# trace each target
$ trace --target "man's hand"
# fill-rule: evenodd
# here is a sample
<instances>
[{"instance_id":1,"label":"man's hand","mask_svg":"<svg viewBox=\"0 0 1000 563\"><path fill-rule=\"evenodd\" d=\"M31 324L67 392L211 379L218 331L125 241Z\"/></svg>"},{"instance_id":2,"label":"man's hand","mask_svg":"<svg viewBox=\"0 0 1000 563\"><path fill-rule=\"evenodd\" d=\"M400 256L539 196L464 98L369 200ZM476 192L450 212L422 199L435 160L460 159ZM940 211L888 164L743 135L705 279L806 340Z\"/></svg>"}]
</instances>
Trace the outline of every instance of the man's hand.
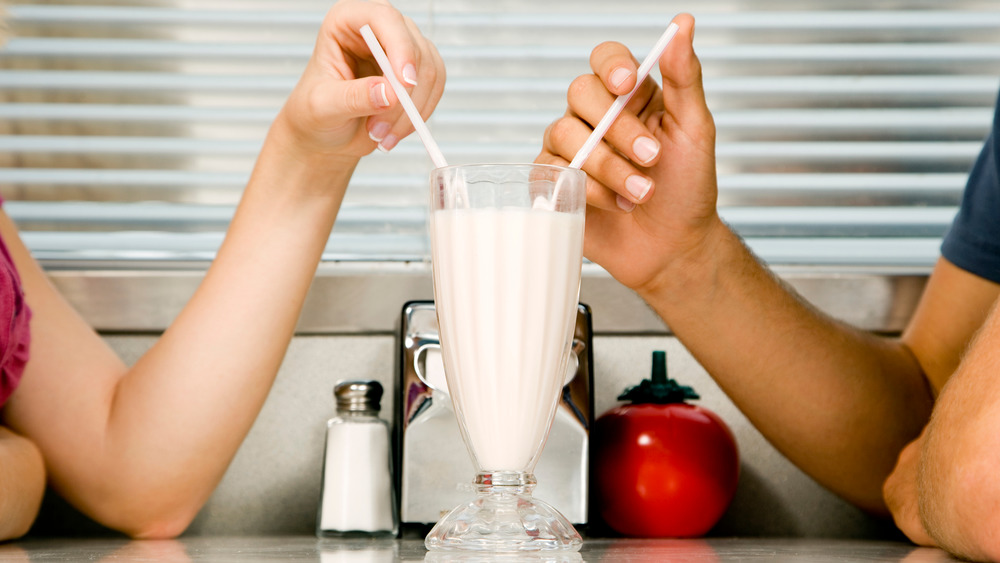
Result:
<instances>
[{"instance_id":1,"label":"man's hand","mask_svg":"<svg viewBox=\"0 0 1000 563\"><path fill-rule=\"evenodd\" d=\"M901 450L896 466L886 481L883 490L884 498L898 528L915 544L933 547L937 545L927 532L920 518L918 502L918 468L923 438L923 434Z\"/></svg>"},{"instance_id":2,"label":"man's hand","mask_svg":"<svg viewBox=\"0 0 1000 563\"><path fill-rule=\"evenodd\" d=\"M639 89L583 167L588 174L585 255L607 269L615 278L633 289L654 289L659 278L669 275L665 269L677 259L702 252L709 234L722 225L716 212L715 125L705 102L700 63L693 50L694 19L685 13L674 19L681 28L658 63L664 80L662 89L649 79ZM638 63L624 45L606 42L593 50L590 61L594 74L578 77L569 88L567 113L547 129L538 162L567 165L616 97L634 88Z\"/></svg>"}]
</instances>

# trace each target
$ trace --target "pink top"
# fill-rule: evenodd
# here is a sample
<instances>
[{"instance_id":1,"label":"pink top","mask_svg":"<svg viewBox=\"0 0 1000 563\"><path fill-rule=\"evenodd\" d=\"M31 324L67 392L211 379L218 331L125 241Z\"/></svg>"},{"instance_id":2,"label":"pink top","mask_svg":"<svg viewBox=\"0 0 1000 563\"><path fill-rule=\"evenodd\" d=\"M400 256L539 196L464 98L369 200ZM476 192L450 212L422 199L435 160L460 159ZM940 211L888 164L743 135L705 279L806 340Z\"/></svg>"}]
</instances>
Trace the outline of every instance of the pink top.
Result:
<instances>
[{"instance_id":1,"label":"pink top","mask_svg":"<svg viewBox=\"0 0 1000 563\"><path fill-rule=\"evenodd\" d=\"M29 356L31 312L24 297L21 281L7 247L0 237L0 407L6 402L19 383ZM4 202L0 196L0 206Z\"/></svg>"}]
</instances>

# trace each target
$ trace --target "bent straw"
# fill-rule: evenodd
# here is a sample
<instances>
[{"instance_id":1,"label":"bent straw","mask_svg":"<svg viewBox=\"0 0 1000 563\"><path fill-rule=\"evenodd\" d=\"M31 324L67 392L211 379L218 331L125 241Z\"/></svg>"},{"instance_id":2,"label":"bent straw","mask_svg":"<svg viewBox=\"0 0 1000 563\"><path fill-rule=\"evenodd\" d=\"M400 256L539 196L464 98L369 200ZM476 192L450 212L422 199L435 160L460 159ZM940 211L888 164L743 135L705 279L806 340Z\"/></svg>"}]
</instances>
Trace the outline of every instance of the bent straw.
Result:
<instances>
[{"instance_id":1,"label":"bent straw","mask_svg":"<svg viewBox=\"0 0 1000 563\"><path fill-rule=\"evenodd\" d=\"M386 54L371 28L367 23L361 28L360 32L368 46L380 68L396 94L405 112L412 123L418 136L423 143L431 159L437 168L448 166L442 153L428 130L424 121L409 95L397 78L393 70Z\"/></svg>"},{"instance_id":2,"label":"bent straw","mask_svg":"<svg viewBox=\"0 0 1000 563\"><path fill-rule=\"evenodd\" d=\"M636 84L631 91L618 97L600 121L584 144L578 151L569 165L570 168L580 169L607 132L612 124L642 84L678 30L678 25L672 22L661 36L650 52L641 64L637 72Z\"/></svg>"}]
</instances>

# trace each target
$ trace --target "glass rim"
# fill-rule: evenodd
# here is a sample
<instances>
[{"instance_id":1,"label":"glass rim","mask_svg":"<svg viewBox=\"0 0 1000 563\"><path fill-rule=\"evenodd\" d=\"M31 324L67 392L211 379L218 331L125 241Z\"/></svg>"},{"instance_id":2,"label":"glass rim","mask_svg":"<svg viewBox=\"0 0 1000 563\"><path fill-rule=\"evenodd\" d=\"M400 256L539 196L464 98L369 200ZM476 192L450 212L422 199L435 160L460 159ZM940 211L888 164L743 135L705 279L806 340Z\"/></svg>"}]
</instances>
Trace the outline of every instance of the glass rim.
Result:
<instances>
[{"instance_id":1,"label":"glass rim","mask_svg":"<svg viewBox=\"0 0 1000 563\"><path fill-rule=\"evenodd\" d=\"M540 163L475 163L448 165L448 166L433 168L431 172L433 174L453 169L466 168L504 167L519 168L535 168L550 169L562 171L566 171L583 172L583 170L578 168L572 168L568 166Z\"/></svg>"}]
</instances>

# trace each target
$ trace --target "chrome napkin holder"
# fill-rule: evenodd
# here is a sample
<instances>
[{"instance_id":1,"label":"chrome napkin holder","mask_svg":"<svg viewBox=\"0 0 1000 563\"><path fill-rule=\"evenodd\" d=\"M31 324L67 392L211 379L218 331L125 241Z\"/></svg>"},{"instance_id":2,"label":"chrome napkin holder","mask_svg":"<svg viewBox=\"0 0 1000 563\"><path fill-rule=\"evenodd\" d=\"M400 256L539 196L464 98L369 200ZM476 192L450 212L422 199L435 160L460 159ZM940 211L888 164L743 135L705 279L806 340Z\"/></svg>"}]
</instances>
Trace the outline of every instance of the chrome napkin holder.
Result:
<instances>
[{"instance_id":1,"label":"chrome napkin holder","mask_svg":"<svg viewBox=\"0 0 1000 563\"><path fill-rule=\"evenodd\" d=\"M441 354L436 312L432 301L413 301L405 304L402 313L399 345L396 449L398 494L402 524L433 524L445 513L472 497L471 484L476 471L461 435L447 391ZM588 306L579 304L572 351L577 364L568 368L567 379L552 427L535 469L538 484L534 494L559 510L574 524L587 524L589 508L589 433L593 420L593 372L591 314Z\"/></svg>"}]
</instances>

